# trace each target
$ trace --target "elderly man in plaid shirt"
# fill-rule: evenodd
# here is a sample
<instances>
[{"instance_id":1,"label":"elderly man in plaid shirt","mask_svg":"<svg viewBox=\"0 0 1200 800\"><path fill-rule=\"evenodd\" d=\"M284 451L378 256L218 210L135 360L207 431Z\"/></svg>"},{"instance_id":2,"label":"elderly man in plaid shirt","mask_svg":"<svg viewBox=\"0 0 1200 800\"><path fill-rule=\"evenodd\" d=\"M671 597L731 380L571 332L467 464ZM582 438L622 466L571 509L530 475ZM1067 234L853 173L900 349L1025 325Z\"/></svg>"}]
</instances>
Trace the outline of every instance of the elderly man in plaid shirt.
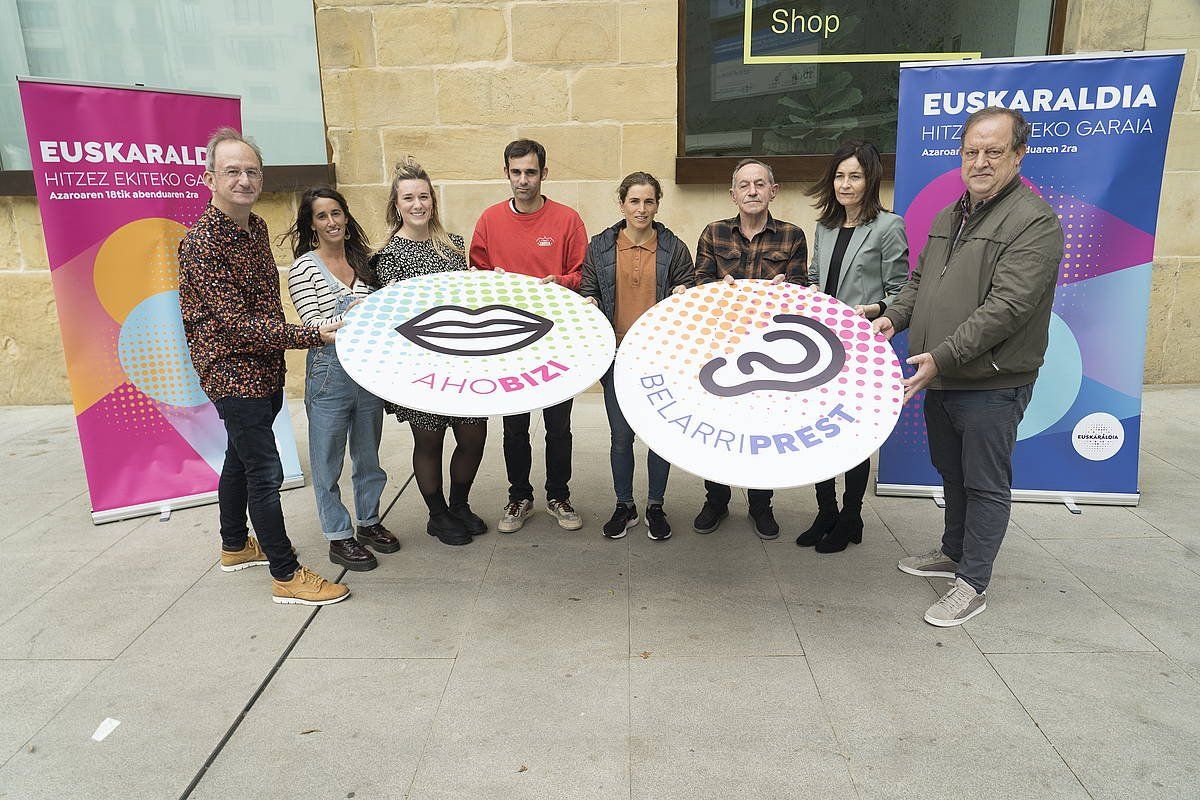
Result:
<instances>
[{"instance_id":1,"label":"elderly man in plaid shirt","mask_svg":"<svg viewBox=\"0 0 1200 800\"><path fill-rule=\"evenodd\" d=\"M733 171L730 195L739 212L735 217L710 223L701 234L697 247L695 285L721 280L731 283L736 279L765 279L777 283L785 280L807 286L807 247L804 232L796 225L773 218L768 207L780 189L769 165L754 159L743 159ZM693 525L695 531L704 534L714 532L727 515L731 492L729 486L705 480L706 500ZM750 518L760 539L776 539L781 531L771 508L772 490L749 489L748 493Z\"/></svg>"}]
</instances>

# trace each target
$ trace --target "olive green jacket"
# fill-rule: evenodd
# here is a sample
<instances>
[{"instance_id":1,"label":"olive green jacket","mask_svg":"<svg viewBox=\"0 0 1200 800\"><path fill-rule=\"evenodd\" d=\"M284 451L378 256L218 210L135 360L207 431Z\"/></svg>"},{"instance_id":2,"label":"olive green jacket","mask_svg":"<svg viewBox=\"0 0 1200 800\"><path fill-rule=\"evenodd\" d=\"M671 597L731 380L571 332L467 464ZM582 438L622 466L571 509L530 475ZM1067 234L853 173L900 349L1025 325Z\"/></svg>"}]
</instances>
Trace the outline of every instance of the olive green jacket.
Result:
<instances>
[{"instance_id":1,"label":"olive green jacket","mask_svg":"<svg viewBox=\"0 0 1200 800\"><path fill-rule=\"evenodd\" d=\"M1013 388L1035 381L1048 344L1048 329L1059 264L1063 255L1063 233L1060 221L1049 205L1017 178L973 212L959 235L963 215L958 201L940 212L933 222L916 270L885 313L898 332L908 328L910 354L931 353L940 373L929 385L935 389L976 389Z\"/></svg>"}]
</instances>

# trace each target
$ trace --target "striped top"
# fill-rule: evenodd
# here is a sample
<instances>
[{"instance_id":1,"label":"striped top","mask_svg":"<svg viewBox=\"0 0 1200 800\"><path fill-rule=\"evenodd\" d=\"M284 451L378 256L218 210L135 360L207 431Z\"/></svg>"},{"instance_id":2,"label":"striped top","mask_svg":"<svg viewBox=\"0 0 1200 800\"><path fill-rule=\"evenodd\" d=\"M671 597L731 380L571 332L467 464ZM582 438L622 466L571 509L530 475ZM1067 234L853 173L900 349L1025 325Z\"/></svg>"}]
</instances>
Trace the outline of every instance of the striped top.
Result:
<instances>
[{"instance_id":1,"label":"striped top","mask_svg":"<svg viewBox=\"0 0 1200 800\"><path fill-rule=\"evenodd\" d=\"M336 305L339 298L352 293L357 298L364 298L374 290L356 277L352 290L334 276L335 286L330 286L320 266L314 253L310 251L299 257L288 270L288 288L291 300L303 324L314 327L340 321L343 315L336 313Z\"/></svg>"}]
</instances>

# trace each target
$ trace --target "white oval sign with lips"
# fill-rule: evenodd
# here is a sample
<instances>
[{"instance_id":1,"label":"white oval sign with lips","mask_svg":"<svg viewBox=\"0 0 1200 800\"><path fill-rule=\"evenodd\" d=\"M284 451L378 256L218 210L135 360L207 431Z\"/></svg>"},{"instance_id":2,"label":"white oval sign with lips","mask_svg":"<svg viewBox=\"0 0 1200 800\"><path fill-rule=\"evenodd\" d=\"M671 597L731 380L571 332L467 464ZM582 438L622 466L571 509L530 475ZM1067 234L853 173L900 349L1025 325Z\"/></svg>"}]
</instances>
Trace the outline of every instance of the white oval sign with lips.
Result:
<instances>
[{"instance_id":1,"label":"white oval sign with lips","mask_svg":"<svg viewBox=\"0 0 1200 800\"><path fill-rule=\"evenodd\" d=\"M452 271L408 279L376 291L348 313L336 339L338 356L348 374L364 388L393 403L422 411L453 416L486 416L522 413L557 404L580 393L596 382L612 362L615 340L611 326L601 312L571 290L522 275L484 271Z\"/></svg>"},{"instance_id":2,"label":"white oval sign with lips","mask_svg":"<svg viewBox=\"0 0 1200 800\"><path fill-rule=\"evenodd\" d=\"M745 488L775 489L810 484L836 476L867 459L893 431L902 405L901 368L891 345L847 305L810 287L743 279L732 285L714 282L668 298L642 315L626 334L616 358L615 381L616 395L629 424L648 446L672 464L707 479Z\"/></svg>"}]
</instances>

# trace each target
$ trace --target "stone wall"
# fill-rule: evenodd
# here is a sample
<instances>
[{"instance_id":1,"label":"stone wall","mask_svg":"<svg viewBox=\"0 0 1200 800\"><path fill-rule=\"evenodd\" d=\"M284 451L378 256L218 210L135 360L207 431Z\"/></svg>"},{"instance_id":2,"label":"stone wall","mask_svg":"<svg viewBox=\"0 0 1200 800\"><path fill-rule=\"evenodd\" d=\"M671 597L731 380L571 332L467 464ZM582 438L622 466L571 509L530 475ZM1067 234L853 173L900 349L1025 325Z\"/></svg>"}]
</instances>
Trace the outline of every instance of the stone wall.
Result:
<instances>
[{"instance_id":1,"label":"stone wall","mask_svg":"<svg viewBox=\"0 0 1200 800\"><path fill-rule=\"evenodd\" d=\"M326 119L340 186L356 215L378 243L385 231L384 210L391 165L411 154L435 177L444 220L449 228L468 237L482 208L509 196L500 155L506 142L523 135L539 139L549 150L548 196L578 208L591 232L617 220L615 187L622 176L633 170L648 170L663 180L665 191L660 219L691 244L708 221L734 213L725 185L674 185L677 0L625 0L619 3L578 0L413 1L317 0L316 20ZM1200 50L1200 8L1194 0L1071 0L1066 39L1067 51L1188 48L1168 153L1156 253L1145 378L1149 382L1200 382L1200 331L1189 312L1200 305L1200 156L1200 92L1197 85L1197 55ZM36 202L31 198L0 199L0 404L68 402L69 394ZM772 211L812 231L815 217L801 185L785 184ZM294 198L272 195L259 206L274 232L283 232L294 210ZM292 354L289 390L296 393L303 373L299 354ZM282 249L276 255L282 265L291 261Z\"/></svg>"}]
</instances>

